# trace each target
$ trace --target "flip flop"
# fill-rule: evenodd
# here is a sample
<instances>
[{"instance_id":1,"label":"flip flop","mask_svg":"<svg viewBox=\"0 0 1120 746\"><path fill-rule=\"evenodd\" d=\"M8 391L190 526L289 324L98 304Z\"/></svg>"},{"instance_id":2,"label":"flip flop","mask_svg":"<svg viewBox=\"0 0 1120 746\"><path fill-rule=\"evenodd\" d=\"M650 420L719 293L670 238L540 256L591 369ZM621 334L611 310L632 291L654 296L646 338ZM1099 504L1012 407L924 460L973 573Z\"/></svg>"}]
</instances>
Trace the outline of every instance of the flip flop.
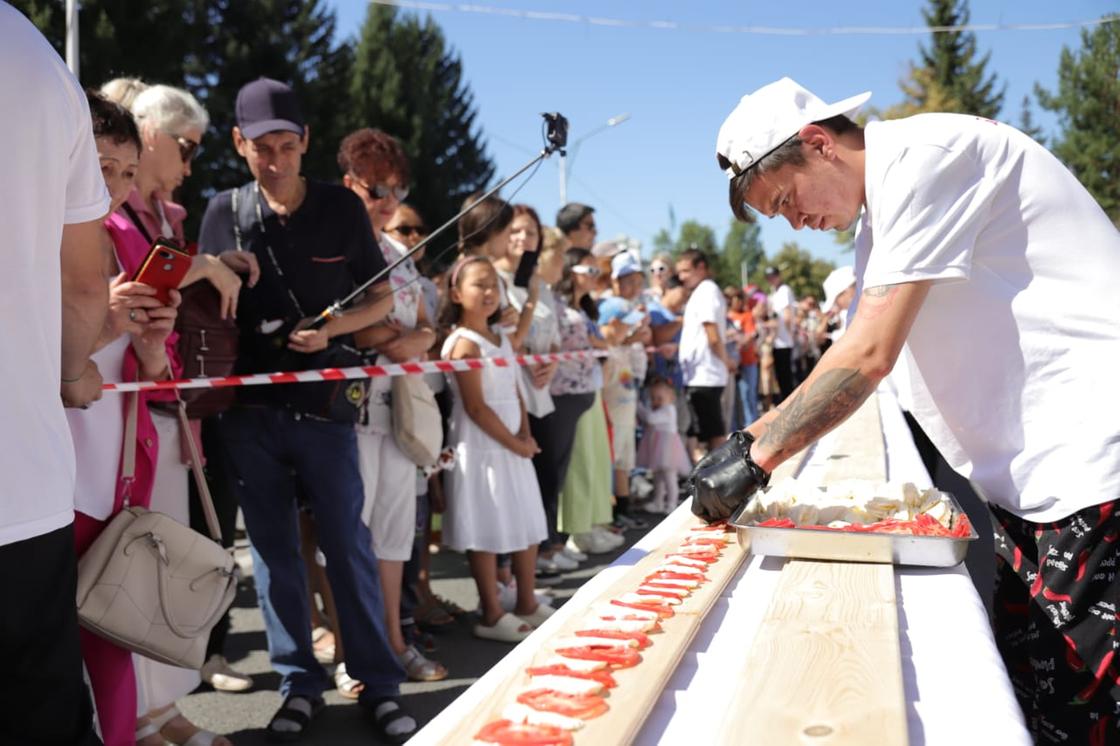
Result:
<instances>
[{"instance_id":1,"label":"flip flop","mask_svg":"<svg viewBox=\"0 0 1120 746\"><path fill-rule=\"evenodd\" d=\"M505 613L494 625L474 624L473 633L478 638L510 643L517 643L525 639L532 631L532 626L510 613Z\"/></svg>"}]
</instances>

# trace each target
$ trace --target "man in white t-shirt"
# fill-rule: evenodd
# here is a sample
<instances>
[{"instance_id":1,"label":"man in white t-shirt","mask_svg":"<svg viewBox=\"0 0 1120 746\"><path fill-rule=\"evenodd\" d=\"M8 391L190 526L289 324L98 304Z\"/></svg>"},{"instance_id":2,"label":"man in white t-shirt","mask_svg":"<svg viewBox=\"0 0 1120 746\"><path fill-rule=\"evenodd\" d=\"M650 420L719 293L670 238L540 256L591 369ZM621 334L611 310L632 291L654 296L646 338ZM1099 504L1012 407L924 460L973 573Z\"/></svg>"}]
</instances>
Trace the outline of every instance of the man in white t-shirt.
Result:
<instances>
[{"instance_id":1,"label":"man in white t-shirt","mask_svg":"<svg viewBox=\"0 0 1120 746\"><path fill-rule=\"evenodd\" d=\"M99 744L92 730L92 709L82 675L75 602L76 566L73 529L74 451L62 405L85 406L100 396L101 377L88 357L107 311L108 285L98 231L111 202L100 171L85 94L48 43L22 15L7 4L0 4L0 97L8 111L0 120L0 141L5 144L5 162L0 177L0 263L0 332L6 351L0 358L0 410L4 414L0 447L0 584L5 596L0 611L0 657L5 663L5 683L0 701L0 743Z\"/></svg>"},{"instance_id":2,"label":"man in white t-shirt","mask_svg":"<svg viewBox=\"0 0 1120 746\"><path fill-rule=\"evenodd\" d=\"M779 267L770 266L765 269L765 277L771 289L768 299L771 310L776 316L777 327L773 343L773 353L775 374L780 390L778 404L791 394L794 388L793 361L792 357L794 344L793 330L795 325L796 299L791 288L783 282Z\"/></svg>"},{"instance_id":3,"label":"man in white t-shirt","mask_svg":"<svg viewBox=\"0 0 1120 746\"><path fill-rule=\"evenodd\" d=\"M794 228L837 229L859 222L856 239L857 308L845 335L833 345L785 406L764 417L694 472L695 510L710 518L721 517L766 481L775 466L849 417L897 362L905 343L913 414L952 467L973 481L992 506L997 549L996 640L1038 743L1120 743L1117 606L1120 593L1120 389L1115 383L1120 357L1120 235L1095 200L1047 150L1010 126L974 116L934 113L858 127L846 117L869 97L869 92L829 105L787 77L744 97L720 129L716 157L730 178L732 209L742 219L752 209L767 216L784 216Z\"/></svg>"},{"instance_id":4,"label":"man in white t-shirt","mask_svg":"<svg viewBox=\"0 0 1120 746\"><path fill-rule=\"evenodd\" d=\"M728 425L723 418L722 395L734 364L729 357L725 346L727 321L727 309L724 297L719 287L710 277L708 260L700 250L691 248L682 253L676 263L678 277L691 294L685 308L679 351L679 356L691 417L689 435L712 450L723 444L726 439Z\"/></svg>"}]
</instances>

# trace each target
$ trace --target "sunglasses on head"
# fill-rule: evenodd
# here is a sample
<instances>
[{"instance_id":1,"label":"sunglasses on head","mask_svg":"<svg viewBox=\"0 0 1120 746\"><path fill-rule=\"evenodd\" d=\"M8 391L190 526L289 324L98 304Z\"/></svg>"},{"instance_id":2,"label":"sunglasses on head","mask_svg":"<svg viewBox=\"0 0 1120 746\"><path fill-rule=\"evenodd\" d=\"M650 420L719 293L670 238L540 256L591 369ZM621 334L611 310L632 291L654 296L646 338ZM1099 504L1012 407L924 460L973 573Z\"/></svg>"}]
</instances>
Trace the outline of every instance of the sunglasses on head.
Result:
<instances>
[{"instance_id":1,"label":"sunglasses on head","mask_svg":"<svg viewBox=\"0 0 1120 746\"><path fill-rule=\"evenodd\" d=\"M427 230L425 226L421 225L401 225L390 229L392 232L397 233L403 236L409 236L414 235L421 236L427 234Z\"/></svg>"},{"instance_id":2,"label":"sunglasses on head","mask_svg":"<svg viewBox=\"0 0 1120 746\"><path fill-rule=\"evenodd\" d=\"M183 163L186 163L192 160L196 154L199 147L200 143L181 136L173 136L178 146L180 155Z\"/></svg>"},{"instance_id":3,"label":"sunglasses on head","mask_svg":"<svg viewBox=\"0 0 1120 746\"><path fill-rule=\"evenodd\" d=\"M571 271L576 274L585 275L592 278L600 276L600 271L598 267L587 265L574 265Z\"/></svg>"}]
</instances>

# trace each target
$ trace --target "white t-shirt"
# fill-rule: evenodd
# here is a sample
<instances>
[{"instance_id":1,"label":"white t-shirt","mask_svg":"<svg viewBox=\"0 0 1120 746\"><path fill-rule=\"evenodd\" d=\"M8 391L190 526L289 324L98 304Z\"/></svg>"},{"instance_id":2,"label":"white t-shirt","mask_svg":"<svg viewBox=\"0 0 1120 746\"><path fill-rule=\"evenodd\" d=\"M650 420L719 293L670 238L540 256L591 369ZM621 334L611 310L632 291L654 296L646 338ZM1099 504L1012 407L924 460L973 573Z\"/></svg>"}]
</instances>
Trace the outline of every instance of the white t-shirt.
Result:
<instances>
[{"instance_id":1,"label":"white t-shirt","mask_svg":"<svg viewBox=\"0 0 1120 746\"><path fill-rule=\"evenodd\" d=\"M0 120L0 141L5 144L4 166L0 178L0 332L5 351L0 357L0 412L4 412L0 428L0 546L24 540L64 527L73 521L74 451L59 394L61 331L60 248L62 225L96 220L107 214L110 200L100 171L85 94L53 49L23 15L8 5L0 2L0 99L12 107Z\"/></svg>"},{"instance_id":2,"label":"white t-shirt","mask_svg":"<svg viewBox=\"0 0 1120 746\"><path fill-rule=\"evenodd\" d=\"M900 358L911 386L911 411L949 463L972 481L990 501L1034 522L1053 521L1120 495L1120 388L1116 384L1120 351L1120 235L1093 198L1049 152L1010 126L968 115L931 114L868 125L866 132L866 210L856 239L858 289L921 280L935 280L907 338L908 354Z\"/></svg>"},{"instance_id":3,"label":"white t-shirt","mask_svg":"<svg viewBox=\"0 0 1120 746\"><path fill-rule=\"evenodd\" d=\"M784 349L793 347L794 343L793 335L785 319L785 311L795 306L796 302L792 289L787 284L782 284L767 297L772 311L777 317L777 329L774 344L774 349Z\"/></svg>"},{"instance_id":4,"label":"white t-shirt","mask_svg":"<svg viewBox=\"0 0 1120 746\"><path fill-rule=\"evenodd\" d=\"M684 384L688 386L725 386L728 380L728 371L726 366L717 356L709 341L704 323L714 323L717 327L720 340L726 342L727 311L724 298L717 284L712 279L705 279L693 291L685 308L679 352Z\"/></svg>"}]
</instances>

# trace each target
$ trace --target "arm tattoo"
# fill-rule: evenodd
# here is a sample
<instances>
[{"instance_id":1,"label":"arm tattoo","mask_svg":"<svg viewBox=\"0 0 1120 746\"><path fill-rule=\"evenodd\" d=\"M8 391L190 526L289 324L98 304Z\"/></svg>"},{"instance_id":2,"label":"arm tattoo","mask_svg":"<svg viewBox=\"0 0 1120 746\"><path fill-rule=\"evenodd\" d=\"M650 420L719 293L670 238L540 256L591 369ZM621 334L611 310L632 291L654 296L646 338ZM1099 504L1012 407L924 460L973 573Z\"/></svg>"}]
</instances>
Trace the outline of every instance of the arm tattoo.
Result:
<instances>
[{"instance_id":1,"label":"arm tattoo","mask_svg":"<svg viewBox=\"0 0 1120 746\"><path fill-rule=\"evenodd\" d=\"M892 304L898 289L898 285L887 285L868 288L863 291L857 310L857 316L870 320L882 315Z\"/></svg>"},{"instance_id":2,"label":"arm tattoo","mask_svg":"<svg viewBox=\"0 0 1120 746\"><path fill-rule=\"evenodd\" d=\"M823 373L809 386L795 396L779 413L758 440L758 445L770 453L780 463L823 435L844 420L864 402L874 388L874 383L857 369L834 369Z\"/></svg>"}]
</instances>

